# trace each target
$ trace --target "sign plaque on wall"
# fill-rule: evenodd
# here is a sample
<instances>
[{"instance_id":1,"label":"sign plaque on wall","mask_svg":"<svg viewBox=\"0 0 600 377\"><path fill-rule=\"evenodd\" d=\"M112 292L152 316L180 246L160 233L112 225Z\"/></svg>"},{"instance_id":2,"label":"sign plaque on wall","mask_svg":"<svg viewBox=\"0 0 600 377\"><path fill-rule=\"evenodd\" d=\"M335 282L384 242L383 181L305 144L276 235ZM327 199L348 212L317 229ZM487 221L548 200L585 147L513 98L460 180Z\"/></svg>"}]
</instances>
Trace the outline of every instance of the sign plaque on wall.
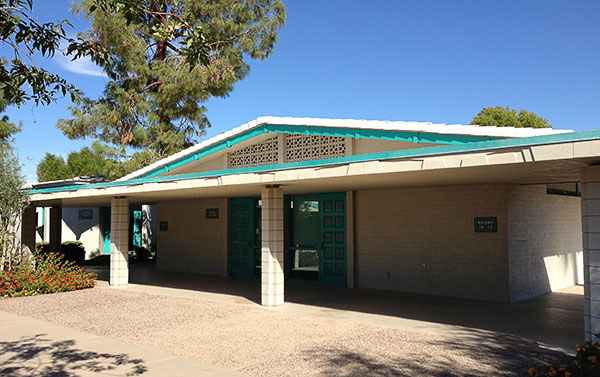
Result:
<instances>
[{"instance_id":1,"label":"sign plaque on wall","mask_svg":"<svg viewBox=\"0 0 600 377\"><path fill-rule=\"evenodd\" d=\"M205 218L208 219L218 219L219 217L219 209L217 208L207 208L206 210L206 214Z\"/></svg>"},{"instance_id":2,"label":"sign plaque on wall","mask_svg":"<svg viewBox=\"0 0 600 377\"><path fill-rule=\"evenodd\" d=\"M81 220L92 220L93 218L93 210L91 209L79 209L78 214L78 219Z\"/></svg>"},{"instance_id":3,"label":"sign plaque on wall","mask_svg":"<svg viewBox=\"0 0 600 377\"><path fill-rule=\"evenodd\" d=\"M168 222L166 221L163 221L159 222L159 230L162 231L167 231L168 229Z\"/></svg>"},{"instance_id":4,"label":"sign plaque on wall","mask_svg":"<svg viewBox=\"0 0 600 377\"><path fill-rule=\"evenodd\" d=\"M497 217L476 217L475 216L474 221L475 232L497 232Z\"/></svg>"}]
</instances>

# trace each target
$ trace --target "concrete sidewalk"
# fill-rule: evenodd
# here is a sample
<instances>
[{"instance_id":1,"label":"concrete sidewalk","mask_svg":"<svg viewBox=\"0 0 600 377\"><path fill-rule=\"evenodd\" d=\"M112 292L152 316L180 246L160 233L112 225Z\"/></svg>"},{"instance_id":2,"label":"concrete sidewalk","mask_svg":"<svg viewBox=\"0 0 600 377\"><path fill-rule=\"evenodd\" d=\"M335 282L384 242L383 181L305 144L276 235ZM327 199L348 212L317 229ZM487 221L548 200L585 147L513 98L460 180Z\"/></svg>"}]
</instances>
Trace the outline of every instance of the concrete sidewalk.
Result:
<instances>
[{"instance_id":1,"label":"concrete sidewalk","mask_svg":"<svg viewBox=\"0 0 600 377\"><path fill-rule=\"evenodd\" d=\"M203 365L181 358L108 338L79 331L35 319L0 311L0 375L10 377L41 376L140 376L157 377L218 376L233 377L246 376L241 373L210 365Z\"/></svg>"}]
</instances>

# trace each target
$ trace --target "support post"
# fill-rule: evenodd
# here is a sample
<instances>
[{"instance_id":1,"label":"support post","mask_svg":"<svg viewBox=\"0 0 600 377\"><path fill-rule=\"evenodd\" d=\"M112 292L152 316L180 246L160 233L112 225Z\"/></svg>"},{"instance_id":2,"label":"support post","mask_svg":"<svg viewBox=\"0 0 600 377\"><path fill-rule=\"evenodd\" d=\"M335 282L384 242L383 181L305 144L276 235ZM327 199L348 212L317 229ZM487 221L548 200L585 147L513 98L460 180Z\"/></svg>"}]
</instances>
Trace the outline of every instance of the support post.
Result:
<instances>
[{"instance_id":1,"label":"support post","mask_svg":"<svg viewBox=\"0 0 600 377\"><path fill-rule=\"evenodd\" d=\"M128 199L124 197L116 197L111 200L111 243L110 266L110 286L116 286L127 285L129 273L128 265L129 229L129 208Z\"/></svg>"},{"instance_id":2,"label":"support post","mask_svg":"<svg viewBox=\"0 0 600 377\"><path fill-rule=\"evenodd\" d=\"M23 212L22 216L21 225L21 245L25 245L29 248L31 252L35 251L35 247L37 222L37 218L36 207L30 204Z\"/></svg>"},{"instance_id":3,"label":"support post","mask_svg":"<svg viewBox=\"0 0 600 377\"><path fill-rule=\"evenodd\" d=\"M278 306L283 305L284 301L284 233L283 214L284 203L282 190L277 186L267 186L261 190L262 208L262 233L261 264L261 304L264 306Z\"/></svg>"},{"instance_id":4,"label":"support post","mask_svg":"<svg viewBox=\"0 0 600 377\"><path fill-rule=\"evenodd\" d=\"M50 207L49 236L49 251L54 252L61 253L62 233L62 207L58 206Z\"/></svg>"},{"instance_id":5,"label":"support post","mask_svg":"<svg viewBox=\"0 0 600 377\"><path fill-rule=\"evenodd\" d=\"M589 166L583 169L581 188L582 225L583 237L584 269L584 309L585 337L591 339L592 337L598 341L596 334L600 334L600 166Z\"/></svg>"}]
</instances>

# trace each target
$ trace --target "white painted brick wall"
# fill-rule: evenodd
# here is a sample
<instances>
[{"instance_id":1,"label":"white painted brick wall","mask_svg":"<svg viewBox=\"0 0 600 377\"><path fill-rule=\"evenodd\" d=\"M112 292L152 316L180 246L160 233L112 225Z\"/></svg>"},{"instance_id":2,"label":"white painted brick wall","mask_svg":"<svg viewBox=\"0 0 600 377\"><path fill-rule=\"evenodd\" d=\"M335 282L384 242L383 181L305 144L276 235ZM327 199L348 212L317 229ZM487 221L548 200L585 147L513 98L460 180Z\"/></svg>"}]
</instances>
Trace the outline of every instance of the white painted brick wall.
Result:
<instances>
[{"instance_id":1,"label":"white painted brick wall","mask_svg":"<svg viewBox=\"0 0 600 377\"><path fill-rule=\"evenodd\" d=\"M575 285L582 274L582 267L578 260L581 256L582 245L581 226L581 198L546 194L546 185L514 185L508 187L507 198L507 215L510 301L514 302L552 291Z\"/></svg>"},{"instance_id":2,"label":"white painted brick wall","mask_svg":"<svg viewBox=\"0 0 600 377\"><path fill-rule=\"evenodd\" d=\"M464 185L458 186L428 187L357 191L355 195L355 225L356 287L371 288L504 302L508 301L508 275L507 271L505 185ZM494 217L498 217L498 233L474 233L474 217Z\"/></svg>"}]
</instances>

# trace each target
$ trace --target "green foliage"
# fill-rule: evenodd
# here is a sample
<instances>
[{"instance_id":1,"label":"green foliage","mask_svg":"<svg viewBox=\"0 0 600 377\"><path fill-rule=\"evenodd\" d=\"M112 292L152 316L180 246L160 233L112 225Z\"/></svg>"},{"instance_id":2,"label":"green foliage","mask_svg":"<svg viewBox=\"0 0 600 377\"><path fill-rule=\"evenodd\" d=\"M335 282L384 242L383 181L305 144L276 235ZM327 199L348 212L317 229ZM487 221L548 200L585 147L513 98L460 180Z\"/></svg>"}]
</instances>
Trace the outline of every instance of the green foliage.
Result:
<instances>
[{"instance_id":1,"label":"green foliage","mask_svg":"<svg viewBox=\"0 0 600 377\"><path fill-rule=\"evenodd\" d=\"M17 133L21 131L21 124L16 124L10 121L8 115L0 115L0 149L12 148L11 143L14 141L12 137ZM10 103L2 97L0 97L0 114L2 114Z\"/></svg>"},{"instance_id":2,"label":"green foliage","mask_svg":"<svg viewBox=\"0 0 600 377\"><path fill-rule=\"evenodd\" d=\"M105 149L98 142L94 142L91 147L85 147L77 152L71 152L68 156L66 161L60 156L48 153L44 157L38 165L37 170L38 182L45 182L55 180L67 179L80 176L89 175L103 174L109 179L114 179L120 176L120 164L113 161L110 157L106 157Z\"/></svg>"},{"instance_id":3,"label":"green foliage","mask_svg":"<svg viewBox=\"0 0 600 377\"><path fill-rule=\"evenodd\" d=\"M552 126L548 124L547 120L538 116L534 112L529 112L523 109L518 112L516 110L509 107L504 108L500 106L494 107L485 107L476 115L470 123L472 125L486 126L509 127L524 128L522 127L541 128L551 128Z\"/></svg>"},{"instance_id":4,"label":"green foliage","mask_svg":"<svg viewBox=\"0 0 600 377\"><path fill-rule=\"evenodd\" d=\"M61 244L61 252L64 256L65 259L71 261L75 263L82 263L85 259L85 249L83 243L79 241L68 241Z\"/></svg>"},{"instance_id":5,"label":"green foliage","mask_svg":"<svg viewBox=\"0 0 600 377\"><path fill-rule=\"evenodd\" d=\"M0 297L5 297L9 296L13 297L62 292L71 291L93 287L95 283L96 273L86 273L82 268L77 266L72 262L66 261L59 253L46 253L44 254L36 254L31 258L22 258L14 262L11 269L4 269L4 271L0 271Z\"/></svg>"},{"instance_id":6,"label":"green foliage","mask_svg":"<svg viewBox=\"0 0 600 377\"><path fill-rule=\"evenodd\" d=\"M0 42L13 51L12 59L2 59L0 67L0 91L7 102L14 103L18 106L29 100L34 100L36 104L48 104L56 98L56 96L70 94L73 101L79 93L73 85L69 84L61 77L36 66L33 61L33 55L38 53L43 57L52 57L59 47L61 41L66 39L64 26L71 26L67 20L38 24L30 14L33 7L33 0L0 0ZM24 90L26 86L30 90Z\"/></svg>"},{"instance_id":7,"label":"green foliage","mask_svg":"<svg viewBox=\"0 0 600 377\"><path fill-rule=\"evenodd\" d=\"M66 179L74 177L61 156L57 156L53 154L46 153L44 157L37 167L37 174L39 182L43 182Z\"/></svg>"},{"instance_id":8,"label":"green foliage","mask_svg":"<svg viewBox=\"0 0 600 377\"><path fill-rule=\"evenodd\" d=\"M93 137L103 142L104 154L115 162L112 169L122 175L140 168L196 143L209 125L203 103L214 97L227 97L236 83L247 75L250 68L246 58L265 59L271 54L278 38L277 31L285 21L285 9L280 0L258 0L242 2L235 0L218 0L209 2L202 0L87 0L76 6L76 11L91 20L92 30L79 36L82 42L70 51L77 56L86 55L103 68L110 79L99 99L81 97L71 109L71 119L59 119L57 126L71 139Z\"/></svg>"},{"instance_id":9,"label":"green foliage","mask_svg":"<svg viewBox=\"0 0 600 377\"><path fill-rule=\"evenodd\" d=\"M36 253L48 253L49 251L49 247L50 243L48 242L38 242L40 243L36 243L35 249Z\"/></svg>"},{"instance_id":10,"label":"green foliage","mask_svg":"<svg viewBox=\"0 0 600 377\"><path fill-rule=\"evenodd\" d=\"M563 365L551 365L540 368L529 368L529 375L539 377L553 376L564 377L600 377L600 349L599 344L595 341L590 341L588 338L583 345L576 345L577 349L577 353L575 357L570 363ZM595 335L600 337L600 334Z\"/></svg>"},{"instance_id":11,"label":"green foliage","mask_svg":"<svg viewBox=\"0 0 600 377\"><path fill-rule=\"evenodd\" d=\"M28 189L24 188L25 180L21 172L21 166L18 160L10 148L0 148L0 252L0 269L2 269L6 261L10 262L14 256L18 254L20 250L20 246L17 242L16 230L22 214L24 210L29 204L29 194Z\"/></svg>"}]
</instances>

